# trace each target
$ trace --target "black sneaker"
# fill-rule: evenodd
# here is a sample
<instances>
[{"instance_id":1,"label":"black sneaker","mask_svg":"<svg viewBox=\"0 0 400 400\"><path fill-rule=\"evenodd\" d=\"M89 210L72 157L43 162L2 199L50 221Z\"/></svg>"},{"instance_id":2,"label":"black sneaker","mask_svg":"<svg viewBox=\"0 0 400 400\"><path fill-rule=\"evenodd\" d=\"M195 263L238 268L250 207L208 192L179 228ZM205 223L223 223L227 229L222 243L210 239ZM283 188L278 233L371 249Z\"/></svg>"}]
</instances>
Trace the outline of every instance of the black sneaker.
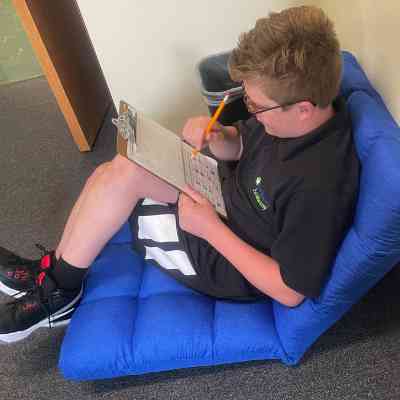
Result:
<instances>
[{"instance_id":1,"label":"black sneaker","mask_svg":"<svg viewBox=\"0 0 400 400\"><path fill-rule=\"evenodd\" d=\"M41 327L53 327L67 324L80 300L82 293L82 288L78 290L67 290L59 288L47 270L40 272L35 282L35 286L20 298L0 305L0 341L10 343L24 339L37 329Z\"/></svg>"},{"instance_id":2,"label":"black sneaker","mask_svg":"<svg viewBox=\"0 0 400 400\"><path fill-rule=\"evenodd\" d=\"M35 245L43 252L42 258L38 260L32 260L23 258L0 246L0 291L9 295L17 297L20 297L30 290L34 288L36 278L42 268L48 268L53 260L54 253L47 250L42 246L38 244Z\"/></svg>"}]
</instances>

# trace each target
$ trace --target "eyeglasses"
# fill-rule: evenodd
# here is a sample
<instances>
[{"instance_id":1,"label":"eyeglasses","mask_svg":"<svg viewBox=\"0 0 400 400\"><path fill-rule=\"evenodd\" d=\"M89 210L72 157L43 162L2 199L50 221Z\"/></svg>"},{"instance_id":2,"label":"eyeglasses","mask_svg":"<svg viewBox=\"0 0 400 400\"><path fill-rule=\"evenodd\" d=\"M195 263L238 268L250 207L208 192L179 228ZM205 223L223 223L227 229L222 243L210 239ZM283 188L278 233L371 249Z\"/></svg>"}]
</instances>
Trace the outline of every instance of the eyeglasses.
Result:
<instances>
[{"instance_id":1,"label":"eyeglasses","mask_svg":"<svg viewBox=\"0 0 400 400\"><path fill-rule=\"evenodd\" d=\"M301 102L303 101L307 101L316 106L316 104L307 100L300 100L279 105L270 107L261 108L256 106L250 99L246 93L244 86L242 86L243 90L243 99L247 109L250 114L254 115L265 112L269 111L283 107L287 107Z\"/></svg>"}]
</instances>

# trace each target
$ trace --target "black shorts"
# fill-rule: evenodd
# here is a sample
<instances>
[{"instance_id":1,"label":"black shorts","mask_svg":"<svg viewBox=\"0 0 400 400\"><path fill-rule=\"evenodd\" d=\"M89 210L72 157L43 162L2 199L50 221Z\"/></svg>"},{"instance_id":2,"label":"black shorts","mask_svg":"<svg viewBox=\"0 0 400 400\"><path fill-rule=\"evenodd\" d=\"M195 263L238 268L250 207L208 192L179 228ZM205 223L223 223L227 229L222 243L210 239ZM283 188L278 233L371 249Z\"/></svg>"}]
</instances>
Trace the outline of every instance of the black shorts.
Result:
<instances>
[{"instance_id":1,"label":"black shorts","mask_svg":"<svg viewBox=\"0 0 400 400\"><path fill-rule=\"evenodd\" d=\"M255 301L266 296L249 283L232 265L225 262L219 264L215 261L223 257L205 241L202 245L208 247L202 250L209 251L210 257L210 263L197 263L190 254L186 245L184 235L178 224L177 205L155 202L149 199L145 199L138 203L130 219L131 226L134 238L132 247L147 259L151 260L166 273L185 285L199 292L216 298L240 301Z\"/></svg>"}]
</instances>

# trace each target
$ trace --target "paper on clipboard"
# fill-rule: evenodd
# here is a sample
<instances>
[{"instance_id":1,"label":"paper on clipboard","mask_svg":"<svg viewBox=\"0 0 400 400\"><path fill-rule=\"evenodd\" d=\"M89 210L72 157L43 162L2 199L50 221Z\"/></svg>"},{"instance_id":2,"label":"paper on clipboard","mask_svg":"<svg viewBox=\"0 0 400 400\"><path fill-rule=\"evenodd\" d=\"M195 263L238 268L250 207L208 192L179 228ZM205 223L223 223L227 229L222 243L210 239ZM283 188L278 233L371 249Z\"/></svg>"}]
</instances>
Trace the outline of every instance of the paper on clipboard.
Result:
<instances>
[{"instance_id":1,"label":"paper on clipboard","mask_svg":"<svg viewBox=\"0 0 400 400\"><path fill-rule=\"evenodd\" d=\"M213 204L219 214L227 219L227 214L222 193L217 164L216 160L200 153L193 159L192 154L193 148L183 141L178 135L157 123L132 107L125 102L121 100L119 118L112 121L118 128L118 133L128 142L126 156L152 173L178 189L183 191L187 184L202 194Z\"/></svg>"}]
</instances>

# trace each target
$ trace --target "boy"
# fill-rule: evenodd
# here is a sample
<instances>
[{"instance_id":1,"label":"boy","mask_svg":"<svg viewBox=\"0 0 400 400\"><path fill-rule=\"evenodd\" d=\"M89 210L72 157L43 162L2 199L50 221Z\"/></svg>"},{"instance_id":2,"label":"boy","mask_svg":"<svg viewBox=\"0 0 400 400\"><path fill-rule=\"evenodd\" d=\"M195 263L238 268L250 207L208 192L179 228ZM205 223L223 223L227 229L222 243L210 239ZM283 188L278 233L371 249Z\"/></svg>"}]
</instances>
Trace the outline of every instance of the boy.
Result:
<instances>
[{"instance_id":1,"label":"boy","mask_svg":"<svg viewBox=\"0 0 400 400\"><path fill-rule=\"evenodd\" d=\"M251 301L268 296L290 307L298 306L306 297L318 296L329 273L329 269L339 245L351 221L358 190L359 165L352 140L350 121L343 100L338 97L341 73L341 57L339 45L332 24L319 8L305 6L288 9L257 21L255 28L242 35L229 63L231 77L243 85L245 102L252 117L233 126L216 125L207 143L202 143L203 132L209 121L208 117L190 118L183 130L184 139L198 148L208 146L215 157L221 161L236 160L237 164L233 172L222 177L222 188L228 214L227 221L221 220L210 203L191 188L184 194L144 170L139 166L118 155L110 162L101 165L88 180L69 217L61 240L56 250L47 253L38 261L25 260L3 248L0 253L0 279L2 290L11 294L17 290L29 293L0 306L0 340L10 342L22 339L39 327L69 318L81 296L82 281L88 268L110 238L132 214L131 223L137 235L134 245L146 258L154 260L164 271L191 288L214 297L242 301Z\"/></svg>"}]
</instances>

